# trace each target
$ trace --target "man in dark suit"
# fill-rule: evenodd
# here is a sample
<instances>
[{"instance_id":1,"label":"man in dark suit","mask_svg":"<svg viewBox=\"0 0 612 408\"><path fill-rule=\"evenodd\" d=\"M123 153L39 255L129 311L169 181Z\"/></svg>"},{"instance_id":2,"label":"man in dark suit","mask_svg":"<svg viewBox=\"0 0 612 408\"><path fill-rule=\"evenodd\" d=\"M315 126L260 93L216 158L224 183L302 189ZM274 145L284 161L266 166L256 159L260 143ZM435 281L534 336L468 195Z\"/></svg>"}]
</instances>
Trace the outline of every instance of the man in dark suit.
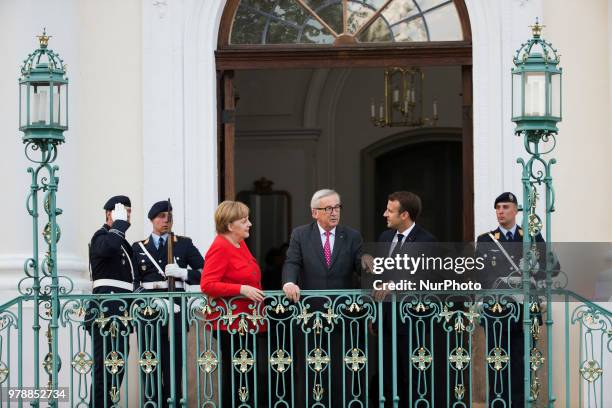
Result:
<instances>
[{"instance_id":1,"label":"man in dark suit","mask_svg":"<svg viewBox=\"0 0 612 408\"><path fill-rule=\"evenodd\" d=\"M130 301L126 299L92 301L89 303L86 317L87 329L92 336L93 374L90 399L90 406L101 407L117 404L129 351L129 330L118 320L129 312ZM94 233L89 246L89 257L93 294L111 294L132 293L134 272L132 264L132 249L124 236L130 225L131 203L129 198L121 195L110 198L104 205L106 223ZM106 370L104 360L115 360L118 364L112 369Z\"/></svg>"},{"instance_id":2,"label":"man in dark suit","mask_svg":"<svg viewBox=\"0 0 612 408\"><path fill-rule=\"evenodd\" d=\"M436 373L435 384L431 384L430 378L431 364L421 373L414 369L410 359L415 350L409 350L409 337L410 329L409 324L400 322L400 312L399 307L396 312L397 342L397 382L400 407L408 407L410 391L412 390L413 404L417 397L431 400L432 390L436 392L436 404L443 402L441 390L445 387L446 378L442 375L446 361L443 343L440 338L436 342L435 352L429 347L428 353L433 353ZM389 195L386 209L383 215L386 219L388 229L380 235L378 242L390 244L386 256L393 257L397 254L411 254L415 248L417 243L431 243L436 242L435 237L425 229L416 223L422 209L421 199L417 194L406 191L398 191ZM391 303L387 302L383 306L383 336L384 364L386 376L384 383L385 407L393 407L392 382L390 377L392 364L392 330ZM413 347L417 342L417 330L414 324L419 317L411 316L413 323ZM428 380L421 378L421 390L416 387L418 376L424 374ZM420 333L426 341L426 348L430 343L429 333ZM412 368L414 384L409 383L409 373ZM424 317L423 320L428 327L431 317ZM375 295L379 299L385 297L386 293L379 293ZM419 254L424 250L430 249L423 246L418 249ZM398 307L402 296L400 295L396 306Z\"/></svg>"},{"instance_id":3,"label":"man in dark suit","mask_svg":"<svg viewBox=\"0 0 612 408\"><path fill-rule=\"evenodd\" d=\"M282 273L283 279L283 290L288 298L294 302L298 302L300 298L300 290L349 289L358 288L358 276L361 266L362 236L357 231L348 227L339 225L342 206L339 194L333 190L325 189L316 192L311 199L311 212L314 222L295 228L292 233ZM335 314L340 314L337 308L332 310L325 304L327 300L319 297L303 301L311 307L303 312L314 314L308 319L300 319L294 327L297 331L294 361L296 361L296 402L300 405L304 403L309 406L318 401L329 407L348 406L351 401L364 401L365 385L364 371L355 374L345 368L344 356L355 348L359 348L363 341L363 329L360 333L350 332L351 328L346 328L345 344L343 344L342 318L330 316L330 309ZM360 374L361 390L354 383ZM346 385L342 386L343 370L346 374ZM306 381L308 385L305 395L301 395ZM308 335L304 334L306 329L311 331ZM330 380L332 390L327 389ZM304 367L306 358L309 367ZM363 350L354 352L360 355Z\"/></svg>"},{"instance_id":4,"label":"man in dark suit","mask_svg":"<svg viewBox=\"0 0 612 408\"><path fill-rule=\"evenodd\" d=\"M133 244L134 264L136 269L135 280L136 291L155 292L168 292L168 277L174 277L176 292L183 292L187 284L196 285L200 283L201 273L204 263L204 259L190 238L172 234L172 208L169 201L161 201L154 204L147 215L152 225L152 232L148 238ZM154 352L156 357L160 362L162 374L162 401L161 406L168 406L167 400L170 396L171 387L170 346L168 331L168 322L161 327L161 340L158 348L156 343L155 332L155 326L145 329L141 327L141 336L148 336L149 351ZM156 299L156 307L167 309L169 314L174 312L174 332L172 336L174 343L174 356L175 360L174 381L177 398L174 405L176 406L182 395L182 374L183 370L181 346L183 341L182 330L182 325L187 323L181 321L180 299L176 298L174 305L169 305L168 299ZM145 385L144 400L157 402L157 370L145 372L143 381ZM174 260L168 260L168 239L172 239ZM141 350L142 355L146 350Z\"/></svg>"},{"instance_id":5,"label":"man in dark suit","mask_svg":"<svg viewBox=\"0 0 612 408\"><path fill-rule=\"evenodd\" d=\"M489 377L489 402L492 406L504 402L508 406L511 397L511 407L522 407L524 403L524 341L523 318L523 302L512 301L512 296L506 296L511 300L503 305L499 302L493 305L485 304L483 324L487 333L487 355L493 358L498 354L505 358L510 350L510 367L505 363L499 364L489 363L487 369ZM523 256L523 243L524 231L516 222L518 208L516 196L510 192L505 192L497 197L494 204L498 225L496 229L482 234L477 238L477 253L485 259L485 267L482 278L483 288L518 289L522 288L521 260ZM540 256L540 270L544 271L546 249L543 238L539 232L534 236ZM535 305L532 310L540 325L539 306ZM541 273L535 275L536 280ZM558 265L554 268L558 272ZM511 388L508 386L511 379Z\"/></svg>"}]
</instances>

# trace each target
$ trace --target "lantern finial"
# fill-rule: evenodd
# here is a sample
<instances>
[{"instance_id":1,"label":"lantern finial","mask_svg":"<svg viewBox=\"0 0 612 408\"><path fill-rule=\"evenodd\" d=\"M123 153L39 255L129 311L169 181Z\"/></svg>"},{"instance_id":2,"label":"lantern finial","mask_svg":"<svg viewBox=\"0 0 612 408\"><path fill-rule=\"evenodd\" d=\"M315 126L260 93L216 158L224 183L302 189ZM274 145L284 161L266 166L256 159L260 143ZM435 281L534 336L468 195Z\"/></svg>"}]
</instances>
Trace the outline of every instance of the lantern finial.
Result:
<instances>
[{"instance_id":1,"label":"lantern finial","mask_svg":"<svg viewBox=\"0 0 612 408\"><path fill-rule=\"evenodd\" d=\"M38 36L37 37L39 41L40 45L40 48L47 48L48 42L48 40L53 36L47 36L46 33L46 28L43 28L43 32L42 35Z\"/></svg>"},{"instance_id":2,"label":"lantern finial","mask_svg":"<svg viewBox=\"0 0 612 408\"><path fill-rule=\"evenodd\" d=\"M536 21L534 25L529 26L532 30L533 37L538 38L541 36L542 30L545 26L546 25L541 25L539 24L539 20L536 16Z\"/></svg>"}]
</instances>

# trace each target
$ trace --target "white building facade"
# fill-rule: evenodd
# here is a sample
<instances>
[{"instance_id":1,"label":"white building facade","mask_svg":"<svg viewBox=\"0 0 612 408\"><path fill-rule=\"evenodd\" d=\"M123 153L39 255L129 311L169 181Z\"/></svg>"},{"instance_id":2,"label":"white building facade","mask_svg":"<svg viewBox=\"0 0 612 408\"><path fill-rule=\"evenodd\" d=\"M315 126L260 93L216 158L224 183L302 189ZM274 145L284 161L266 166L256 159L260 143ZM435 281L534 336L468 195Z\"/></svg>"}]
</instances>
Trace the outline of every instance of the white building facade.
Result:
<instances>
[{"instance_id":1,"label":"white building facade","mask_svg":"<svg viewBox=\"0 0 612 408\"><path fill-rule=\"evenodd\" d=\"M74 279L77 290L88 291L87 242L104 220L102 205L111 195L124 194L131 196L133 224L128 233L129 242L146 237L151 232L146 213L153 202L171 197L175 212L175 231L191 237L204 253L216 234L212 216L219 200L218 104L217 71L214 59L225 0L109 0L89 1L67 0L1 0L0 5L0 139L2 186L1 212L4 216L4 237L0 252L0 304L17 295L16 282L23 277L23 262L31 254L31 222L24 205L30 181L18 126L18 79L20 63L36 46L35 36L45 27L51 38L49 46L65 58L70 82L69 130L65 133L66 143L59 148L59 178L58 206L65 211L58 219L62 232L58 260L60 273ZM557 204L553 219L554 241L612 242L612 162L609 157L612 147L612 0L590 0L586 2L547 0L466 0L472 34L473 54L473 96L474 232L482 233L496 224L491 202L502 191L521 191L520 170L515 160L524 154L523 142L512 133L510 72L514 52L530 35L529 27L537 16L545 26L544 37L560 50L563 70L563 118L554 155L559 163L553 167Z\"/></svg>"}]
</instances>

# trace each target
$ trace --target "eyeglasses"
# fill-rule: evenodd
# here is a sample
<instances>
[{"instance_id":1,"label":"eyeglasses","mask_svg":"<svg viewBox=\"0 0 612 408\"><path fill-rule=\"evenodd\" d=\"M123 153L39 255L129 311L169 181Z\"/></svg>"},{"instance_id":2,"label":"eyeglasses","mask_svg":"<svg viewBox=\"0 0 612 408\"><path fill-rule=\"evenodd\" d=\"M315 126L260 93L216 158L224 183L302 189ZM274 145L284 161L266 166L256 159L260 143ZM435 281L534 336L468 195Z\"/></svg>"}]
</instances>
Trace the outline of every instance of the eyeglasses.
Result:
<instances>
[{"instance_id":1,"label":"eyeglasses","mask_svg":"<svg viewBox=\"0 0 612 408\"><path fill-rule=\"evenodd\" d=\"M322 208L313 208L316 210L320 210L324 211L328 214L332 214L335 209L338 214L342 208L342 205L337 205L333 207L330 206Z\"/></svg>"}]
</instances>

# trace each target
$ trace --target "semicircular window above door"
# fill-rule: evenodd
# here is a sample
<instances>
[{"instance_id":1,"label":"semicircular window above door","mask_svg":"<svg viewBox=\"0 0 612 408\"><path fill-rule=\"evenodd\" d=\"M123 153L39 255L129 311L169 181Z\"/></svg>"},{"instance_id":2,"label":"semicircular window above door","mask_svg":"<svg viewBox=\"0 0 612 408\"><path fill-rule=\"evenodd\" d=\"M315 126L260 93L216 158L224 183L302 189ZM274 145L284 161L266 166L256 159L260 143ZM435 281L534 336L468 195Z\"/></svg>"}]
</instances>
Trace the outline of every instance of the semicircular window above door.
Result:
<instances>
[{"instance_id":1,"label":"semicircular window above door","mask_svg":"<svg viewBox=\"0 0 612 408\"><path fill-rule=\"evenodd\" d=\"M343 45L366 43L393 43L455 41L463 41L466 37L463 32L460 15L454 0L241 0L235 14L230 37L230 45L304 44Z\"/></svg>"}]
</instances>

